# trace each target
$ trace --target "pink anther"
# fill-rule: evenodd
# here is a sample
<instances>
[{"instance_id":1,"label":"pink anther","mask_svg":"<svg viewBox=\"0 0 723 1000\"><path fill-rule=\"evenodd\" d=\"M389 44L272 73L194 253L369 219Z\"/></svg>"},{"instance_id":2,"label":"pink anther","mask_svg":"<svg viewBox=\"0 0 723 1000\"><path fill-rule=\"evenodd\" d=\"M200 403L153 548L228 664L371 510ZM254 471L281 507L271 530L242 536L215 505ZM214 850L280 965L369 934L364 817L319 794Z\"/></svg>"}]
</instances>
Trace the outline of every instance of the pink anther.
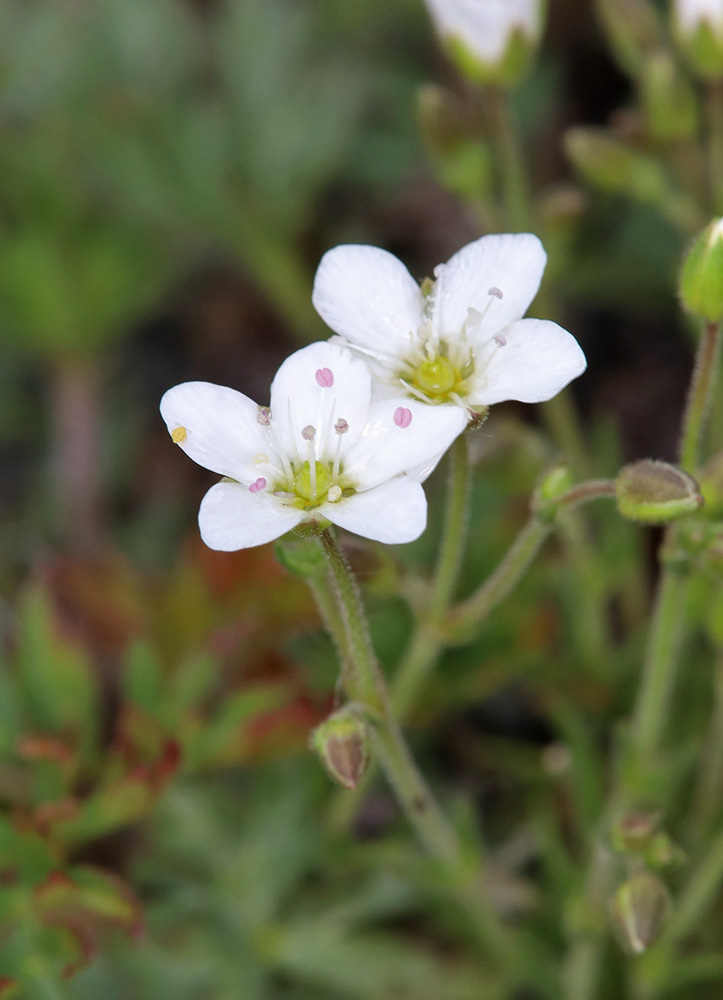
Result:
<instances>
[{"instance_id":1,"label":"pink anther","mask_svg":"<svg viewBox=\"0 0 723 1000\"><path fill-rule=\"evenodd\" d=\"M325 367L326 368L321 368L316 371L315 376L318 385L324 388L328 388L332 386L334 382L334 376L332 370Z\"/></svg>"},{"instance_id":2,"label":"pink anther","mask_svg":"<svg viewBox=\"0 0 723 1000\"><path fill-rule=\"evenodd\" d=\"M393 414L393 420L396 425L401 428L406 428L412 423L412 413L408 408L398 407Z\"/></svg>"},{"instance_id":3,"label":"pink anther","mask_svg":"<svg viewBox=\"0 0 723 1000\"><path fill-rule=\"evenodd\" d=\"M253 495L266 487L267 483L266 478L260 477L253 483L249 486L249 490Z\"/></svg>"},{"instance_id":4,"label":"pink anther","mask_svg":"<svg viewBox=\"0 0 723 1000\"><path fill-rule=\"evenodd\" d=\"M504 347L507 343L506 337L503 334L499 333L492 337L499 347Z\"/></svg>"}]
</instances>

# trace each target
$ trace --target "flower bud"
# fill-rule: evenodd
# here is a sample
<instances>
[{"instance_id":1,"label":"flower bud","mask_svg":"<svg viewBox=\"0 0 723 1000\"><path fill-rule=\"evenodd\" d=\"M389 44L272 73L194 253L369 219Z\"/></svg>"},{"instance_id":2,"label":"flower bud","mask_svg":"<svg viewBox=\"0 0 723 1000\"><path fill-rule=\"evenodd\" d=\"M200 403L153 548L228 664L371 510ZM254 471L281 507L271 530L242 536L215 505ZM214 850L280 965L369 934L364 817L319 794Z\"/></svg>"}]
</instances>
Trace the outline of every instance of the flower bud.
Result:
<instances>
[{"instance_id":1,"label":"flower bud","mask_svg":"<svg viewBox=\"0 0 723 1000\"><path fill-rule=\"evenodd\" d=\"M657 941L663 929L670 907L670 897L666 886L658 876L652 873L645 872L632 877L620 886L615 894L612 904L612 915L617 933L624 947L634 954L641 954Z\"/></svg>"},{"instance_id":2,"label":"flower bud","mask_svg":"<svg viewBox=\"0 0 723 1000\"><path fill-rule=\"evenodd\" d=\"M323 574L326 570L326 561L323 551L315 538L307 537L295 537L288 535L277 541L274 546L275 555L281 565L293 575L304 579L308 579Z\"/></svg>"},{"instance_id":3,"label":"flower bud","mask_svg":"<svg viewBox=\"0 0 723 1000\"><path fill-rule=\"evenodd\" d=\"M698 126L698 104L695 93L688 78L683 74L672 55L667 51L661 49L645 61L642 78L642 98L649 131L655 139L665 142L691 138L696 135Z\"/></svg>"},{"instance_id":4,"label":"flower bud","mask_svg":"<svg viewBox=\"0 0 723 1000\"><path fill-rule=\"evenodd\" d=\"M660 821L660 816L641 813L634 813L624 817L613 827L611 837L613 846L616 851L626 854L643 854L649 846L652 839L659 829Z\"/></svg>"},{"instance_id":5,"label":"flower bud","mask_svg":"<svg viewBox=\"0 0 723 1000\"><path fill-rule=\"evenodd\" d=\"M663 524L694 512L702 505L703 501L696 481L677 467L661 461L647 459L627 465L619 472L615 485L618 510L622 516L631 520L654 524Z\"/></svg>"},{"instance_id":6,"label":"flower bud","mask_svg":"<svg viewBox=\"0 0 723 1000\"><path fill-rule=\"evenodd\" d=\"M330 776L345 788L354 790L367 768L369 761L368 738L368 727L359 711L354 705L349 705L334 713L312 733L312 745L319 754Z\"/></svg>"},{"instance_id":7,"label":"flower bud","mask_svg":"<svg viewBox=\"0 0 723 1000\"><path fill-rule=\"evenodd\" d=\"M696 239L685 257L680 278L680 295L685 308L695 315L714 323L723 320L723 219L716 219Z\"/></svg>"},{"instance_id":8,"label":"flower bud","mask_svg":"<svg viewBox=\"0 0 723 1000\"><path fill-rule=\"evenodd\" d=\"M588 182L599 189L615 193L624 193L644 203L660 203L667 197L668 183L663 166L657 159L628 145L616 136L601 128L578 127L567 130L565 137L565 150L572 163Z\"/></svg>"},{"instance_id":9,"label":"flower bud","mask_svg":"<svg viewBox=\"0 0 723 1000\"><path fill-rule=\"evenodd\" d=\"M453 94L443 88L430 84L420 88L418 95L418 117L421 135L428 149L440 184L446 189L463 198L486 198L491 191L493 177L491 152L488 144L473 136L473 129L465 122L463 113Z\"/></svg>"},{"instance_id":10,"label":"flower bud","mask_svg":"<svg viewBox=\"0 0 723 1000\"><path fill-rule=\"evenodd\" d=\"M723 78L723 0L673 0L672 8L673 32L677 42L695 72L701 76L710 79Z\"/></svg>"},{"instance_id":11,"label":"flower bud","mask_svg":"<svg viewBox=\"0 0 723 1000\"><path fill-rule=\"evenodd\" d=\"M476 0L475 4L467 0L425 0L432 18L450 56L463 76L474 83L513 84L523 75L537 47L542 28L542 0Z\"/></svg>"},{"instance_id":12,"label":"flower bud","mask_svg":"<svg viewBox=\"0 0 723 1000\"><path fill-rule=\"evenodd\" d=\"M648 0L597 0L596 6L598 15L609 41L612 50L622 69L633 76L637 76L644 66L646 53L659 42L660 31L655 9Z\"/></svg>"},{"instance_id":13,"label":"flower bud","mask_svg":"<svg viewBox=\"0 0 723 1000\"><path fill-rule=\"evenodd\" d=\"M538 517L547 522L553 521L557 512L557 499L570 489L574 482L573 476L568 468L562 464L558 464L543 474L536 487L533 498L533 508Z\"/></svg>"}]
</instances>

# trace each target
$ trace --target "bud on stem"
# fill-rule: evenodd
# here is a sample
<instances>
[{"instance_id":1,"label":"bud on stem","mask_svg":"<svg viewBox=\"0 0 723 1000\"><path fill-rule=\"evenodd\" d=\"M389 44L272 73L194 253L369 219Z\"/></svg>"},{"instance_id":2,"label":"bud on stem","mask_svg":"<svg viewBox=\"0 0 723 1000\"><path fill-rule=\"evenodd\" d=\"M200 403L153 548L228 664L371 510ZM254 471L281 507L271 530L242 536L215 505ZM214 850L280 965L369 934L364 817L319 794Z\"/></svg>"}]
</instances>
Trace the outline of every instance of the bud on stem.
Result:
<instances>
[{"instance_id":1,"label":"bud on stem","mask_svg":"<svg viewBox=\"0 0 723 1000\"><path fill-rule=\"evenodd\" d=\"M313 732L311 741L314 748L319 754L326 769L331 777L345 788L354 790L367 769L369 762L369 741L368 726L363 715L363 709L359 706L352 704L346 706L334 713Z\"/></svg>"}]
</instances>

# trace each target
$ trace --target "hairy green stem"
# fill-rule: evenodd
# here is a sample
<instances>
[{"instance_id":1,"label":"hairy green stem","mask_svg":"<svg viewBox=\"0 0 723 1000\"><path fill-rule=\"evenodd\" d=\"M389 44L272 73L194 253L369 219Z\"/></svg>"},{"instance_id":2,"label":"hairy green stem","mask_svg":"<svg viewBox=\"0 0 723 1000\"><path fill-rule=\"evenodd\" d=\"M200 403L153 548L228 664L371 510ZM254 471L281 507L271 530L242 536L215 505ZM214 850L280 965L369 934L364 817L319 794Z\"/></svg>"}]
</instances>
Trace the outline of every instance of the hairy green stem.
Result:
<instances>
[{"instance_id":1,"label":"hairy green stem","mask_svg":"<svg viewBox=\"0 0 723 1000\"><path fill-rule=\"evenodd\" d=\"M721 325L716 323L706 323L696 356L695 364L687 401L680 446L680 462L682 469L694 474L700 465L702 445L707 419L710 411L716 379L721 348Z\"/></svg>"},{"instance_id":2,"label":"hairy green stem","mask_svg":"<svg viewBox=\"0 0 723 1000\"><path fill-rule=\"evenodd\" d=\"M712 214L718 216L723 214L723 82L717 80L707 83L706 102L708 133L708 155L709 177Z\"/></svg>"},{"instance_id":3,"label":"hairy green stem","mask_svg":"<svg viewBox=\"0 0 723 1000\"><path fill-rule=\"evenodd\" d=\"M485 89L483 96L493 142L496 148L497 158L498 179L506 216L506 225L513 231L524 231L533 224L524 154L522 150L511 104L509 89L490 86Z\"/></svg>"},{"instance_id":4,"label":"hairy green stem","mask_svg":"<svg viewBox=\"0 0 723 1000\"><path fill-rule=\"evenodd\" d=\"M430 853L449 869L458 869L461 864L461 850L454 830L447 822L415 764L393 715L386 685L373 650L359 589L348 562L331 529L321 532L321 544L328 561L335 594L343 621L350 663L345 678L346 693L350 699L364 705L376 721L374 742L381 765L420 839Z\"/></svg>"},{"instance_id":5,"label":"hairy green stem","mask_svg":"<svg viewBox=\"0 0 723 1000\"><path fill-rule=\"evenodd\" d=\"M451 452L447 499L443 532L429 605L425 608L424 621L418 621L414 634L396 672L392 688L392 701L397 717L404 719L421 688L446 644L440 628L454 595L463 556L467 532L470 482L469 446L466 433L456 440Z\"/></svg>"},{"instance_id":6,"label":"hairy green stem","mask_svg":"<svg viewBox=\"0 0 723 1000\"><path fill-rule=\"evenodd\" d=\"M713 820L720 807L720 796L723 785L723 654L719 653L713 680L713 706L707 738L702 748L700 770L692 809L691 832L696 842L704 842L711 829Z\"/></svg>"},{"instance_id":7,"label":"hairy green stem","mask_svg":"<svg viewBox=\"0 0 723 1000\"><path fill-rule=\"evenodd\" d=\"M631 768L630 774L636 790L644 787L646 779L654 765L668 718L683 633L683 615L689 583L687 577L671 569L664 569L659 584L643 667L641 682L634 711L630 735Z\"/></svg>"}]
</instances>

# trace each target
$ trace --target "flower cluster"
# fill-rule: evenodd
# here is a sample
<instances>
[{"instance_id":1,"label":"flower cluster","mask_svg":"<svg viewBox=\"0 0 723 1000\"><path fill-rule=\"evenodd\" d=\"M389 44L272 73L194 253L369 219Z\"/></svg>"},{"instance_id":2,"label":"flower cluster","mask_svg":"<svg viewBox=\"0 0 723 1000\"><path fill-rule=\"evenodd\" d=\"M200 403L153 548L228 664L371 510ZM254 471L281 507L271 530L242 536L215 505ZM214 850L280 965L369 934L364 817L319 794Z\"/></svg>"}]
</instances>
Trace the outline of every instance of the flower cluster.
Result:
<instances>
[{"instance_id":1,"label":"flower cluster","mask_svg":"<svg viewBox=\"0 0 723 1000\"><path fill-rule=\"evenodd\" d=\"M426 499L420 483L467 424L491 404L505 400L536 402L551 398L585 369L585 356L572 336L553 322L521 318L537 292L547 258L537 237L524 234L484 237L459 251L420 287L397 257L370 246L340 246L326 253L318 269L313 292L313 304L337 336L294 352L281 366L272 383L269 406L260 406L238 391L204 382L181 383L164 393L160 410L174 442L199 464L225 478L205 495L198 515L202 538L211 548L228 551L270 542L306 521L328 522L377 541L399 543L415 540L426 527Z\"/></svg>"}]
</instances>

